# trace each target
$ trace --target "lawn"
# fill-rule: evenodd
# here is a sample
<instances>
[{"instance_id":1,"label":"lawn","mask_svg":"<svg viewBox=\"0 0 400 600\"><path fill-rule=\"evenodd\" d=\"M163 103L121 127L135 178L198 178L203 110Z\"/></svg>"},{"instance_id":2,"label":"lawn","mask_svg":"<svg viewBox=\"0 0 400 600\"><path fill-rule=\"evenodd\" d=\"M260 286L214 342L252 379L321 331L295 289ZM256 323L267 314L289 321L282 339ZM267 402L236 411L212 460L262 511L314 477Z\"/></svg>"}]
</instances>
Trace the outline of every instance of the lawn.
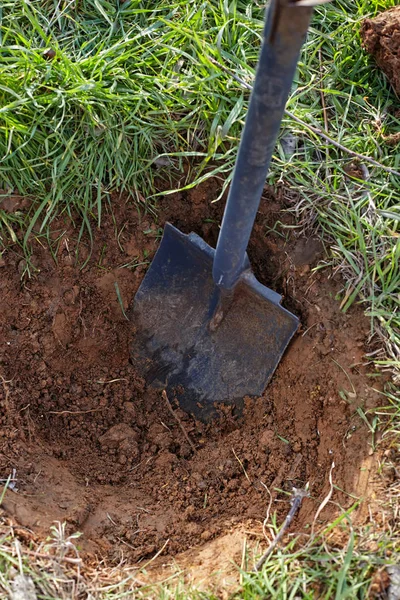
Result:
<instances>
[{"instance_id":1,"label":"lawn","mask_svg":"<svg viewBox=\"0 0 400 600\"><path fill-rule=\"evenodd\" d=\"M154 2L92 0L3 0L0 9L0 243L5 256L10 245L27 259L23 278L35 277L35 266L29 261L33 237L53 249L52 221L63 212L74 220L78 237L93 236L116 189L129 193L140 210L157 212L159 179L172 191L185 167L185 186L193 186L209 177L218 176L223 190L229 185L258 55L264 16L263 3L249 0L175 0ZM396 5L395 0L337 0L316 8L310 32L304 46L268 178L270 184L292 190L295 201L290 208L299 231L318 232L329 250L319 267L342 273L344 286L337 300L345 312L355 303L361 304L370 321L371 367L388 375L384 405L375 416L375 425L382 430L381 450L398 449L400 361L400 147L387 144L387 137L400 131L399 103L386 78L362 48L358 30L364 18ZM395 561L396 540L400 533L397 523L389 523L378 532L374 527L352 528L351 515L346 513L311 540L292 540L286 548L278 549L258 575L243 569L239 598L368 598L384 565ZM82 597L112 598L132 597L132 585L138 597L195 598L197 593L173 582L157 587L141 586L132 576L109 574L110 583L99 582L87 596L93 572L77 575L77 565L62 563L66 540L55 530L49 543L61 561L33 565L29 548L20 545L5 526L0 549L0 584L6 592L11 584L6 574L15 568L35 579L40 598L70 597L69 578L79 582ZM391 483L385 494L394 504L399 483Z\"/></svg>"}]
</instances>

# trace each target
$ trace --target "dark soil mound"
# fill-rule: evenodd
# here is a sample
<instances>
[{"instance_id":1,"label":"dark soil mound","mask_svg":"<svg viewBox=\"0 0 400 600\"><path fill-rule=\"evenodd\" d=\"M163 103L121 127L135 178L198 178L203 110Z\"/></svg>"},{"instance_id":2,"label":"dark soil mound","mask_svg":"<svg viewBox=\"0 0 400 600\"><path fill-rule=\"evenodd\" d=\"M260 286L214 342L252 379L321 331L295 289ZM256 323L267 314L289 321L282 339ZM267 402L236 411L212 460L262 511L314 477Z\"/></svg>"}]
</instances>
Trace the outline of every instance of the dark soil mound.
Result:
<instances>
[{"instance_id":1,"label":"dark soil mound","mask_svg":"<svg viewBox=\"0 0 400 600\"><path fill-rule=\"evenodd\" d=\"M291 486L305 486L309 481L311 497L304 502L295 525L299 529L311 522L319 504L329 491L329 473L334 460L335 501L345 507L354 501L348 494L365 493L366 479L362 464L369 451L369 431L356 408L373 406L377 394L371 390L362 356L367 347L368 323L357 306L344 315L335 299L341 284L329 270L312 273L310 269L323 250L319 241L271 232L277 220L286 220L284 199L269 194L262 201L250 248L250 258L260 280L283 294L285 305L302 317L302 329L286 353L269 388L261 398L247 403L242 421L229 414L211 425L200 424L175 407L181 423L195 448L195 453L160 393L146 386L130 365L129 348L133 334L117 296L117 288L126 312L157 246L163 224L167 219L187 232L194 230L215 245L223 202L211 203L219 189L215 180L190 191L166 197L160 203L158 220L139 214L136 207L124 198L114 198L114 214L105 214L102 229L95 232L93 254L85 269L75 265L78 235L69 222L58 221L54 236L56 263L39 238L34 244L33 262L38 270L32 279L20 281L25 264L15 245L5 253L1 274L0 354L2 379L0 383L0 479L16 469L16 490L7 492L2 508L24 526L44 533L55 519L69 522L71 529L83 531L82 546L112 560L128 559L134 561L151 556L169 541L164 551L172 555L227 532L238 523L250 522L250 530L260 534L269 501L268 488L274 500L272 510L286 515ZM338 508L330 503L319 518L329 519ZM88 247L81 241L78 258L87 257Z\"/></svg>"},{"instance_id":2,"label":"dark soil mound","mask_svg":"<svg viewBox=\"0 0 400 600\"><path fill-rule=\"evenodd\" d=\"M363 23L361 31L361 35L364 47L375 59L377 63L386 75L393 87L397 95L400 96L400 6L398 6L380 14L375 19L366 19Z\"/></svg>"}]
</instances>

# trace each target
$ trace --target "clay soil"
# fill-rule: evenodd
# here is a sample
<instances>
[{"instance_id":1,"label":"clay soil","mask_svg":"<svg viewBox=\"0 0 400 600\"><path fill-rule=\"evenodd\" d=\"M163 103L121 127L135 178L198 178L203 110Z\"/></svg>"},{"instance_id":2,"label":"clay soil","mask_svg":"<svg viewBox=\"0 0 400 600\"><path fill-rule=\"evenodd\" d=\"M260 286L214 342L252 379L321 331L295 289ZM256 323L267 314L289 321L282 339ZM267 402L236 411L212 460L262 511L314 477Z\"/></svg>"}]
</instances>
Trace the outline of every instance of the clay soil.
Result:
<instances>
[{"instance_id":1,"label":"clay soil","mask_svg":"<svg viewBox=\"0 0 400 600\"><path fill-rule=\"evenodd\" d=\"M377 63L386 75L393 87L397 95L400 96L400 7L398 6L379 14L376 18L370 19L366 19L363 23L361 31L361 35L364 47L375 59Z\"/></svg>"},{"instance_id":2,"label":"clay soil","mask_svg":"<svg viewBox=\"0 0 400 600\"><path fill-rule=\"evenodd\" d=\"M130 199L114 197L112 213L104 214L102 228L94 232L93 252L85 267L81 268L90 248L88 240L77 243L78 233L69 222L58 219L53 232L54 258L41 238L34 241L32 261L36 269L31 279L23 275L26 265L17 245L7 249L1 269L0 357L1 361L0 402L0 477L4 479L16 469L15 489L7 491L2 507L3 514L42 537L55 520L66 521L70 531L82 531L81 549L114 564L123 558L131 564L150 559L163 547L163 560L189 553L201 552L213 542L217 551L210 558L217 569L222 551L220 540L227 539L229 558L240 562L241 541L235 556L234 540L237 531L263 541L262 526L271 494L279 520L287 514L292 486L303 487L309 482L310 498L305 500L291 531L307 531L318 507L330 489L329 474L333 461L334 499L319 515L320 523L332 519L340 507L351 506L354 497L366 495L371 454L371 435L356 407L371 408L378 401L363 361L370 326L357 305L344 315L336 298L343 282L328 269L311 271L324 254L321 241L285 231L271 232L277 221L293 222L286 211L291 199L283 189L275 193L266 188L248 252L259 280L282 294L284 305L301 317L301 329L291 344L264 396L248 402L241 420L226 412L219 420L207 425L197 422L174 405L174 416L159 391L147 387L130 363L129 348L134 332L119 303L116 286L126 314L158 244L164 222L168 220L185 232L195 231L214 246L224 202L210 202L218 196L219 183L213 180L196 189L161 198L156 216L137 209ZM188 444L176 416L181 422L193 445Z\"/></svg>"}]
</instances>

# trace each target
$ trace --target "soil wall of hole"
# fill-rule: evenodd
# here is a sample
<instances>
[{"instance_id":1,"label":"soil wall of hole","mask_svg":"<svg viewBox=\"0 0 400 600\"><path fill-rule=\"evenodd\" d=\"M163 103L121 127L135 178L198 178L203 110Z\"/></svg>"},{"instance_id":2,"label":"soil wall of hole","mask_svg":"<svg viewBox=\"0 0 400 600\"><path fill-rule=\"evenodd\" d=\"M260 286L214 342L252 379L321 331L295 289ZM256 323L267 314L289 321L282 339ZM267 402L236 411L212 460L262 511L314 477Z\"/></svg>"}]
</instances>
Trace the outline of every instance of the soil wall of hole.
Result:
<instances>
[{"instance_id":1,"label":"soil wall of hole","mask_svg":"<svg viewBox=\"0 0 400 600\"><path fill-rule=\"evenodd\" d=\"M324 252L320 239L297 236L295 231L271 232L277 220L290 222L284 192L274 194L266 188L248 253L259 280L282 294L284 305L301 317L301 329L291 344L264 396L247 402L242 420L226 412L218 421L207 425L197 422L176 407L176 412L197 451L192 449L159 392L147 387L129 362L129 347L133 333L132 325L125 317L116 293L116 283L126 313L158 244L164 222L168 220L185 232L195 231L214 247L224 202L211 203L218 194L218 181L211 181L194 190L161 198L157 217L139 212L126 197L114 197L113 213L105 214L101 230L95 231L93 253L84 269L76 265L77 231L59 218L53 233L57 264L40 241L35 242L32 261L37 270L32 279L20 278L26 266L17 246L7 249L1 269L1 295L0 336L1 382L0 477L4 478L16 468L16 489L7 491L2 510L22 526L44 535L54 520L66 521L70 530L83 532L81 547L111 562L123 558L132 563L149 559L165 545L162 560L196 549L201 553L213 539L218 546L226 538L228 547L243 528L256 540L263 540L262 525L269 501L268 487L279 519L286 515L291 487L309 485L310 491L292 528L306 532L320 503L329 490L328 475L334 461L335 498L318 517L322 522L333 518L340 506L346 508L354 502L352 495L366 494L370 435L356 408L370 409L378 402L362 359L367 347L368 323L357 305L343 315L336 297L343 283L329 270L311 271ZM79 245L79 261L84 260L90 251L87 240ZM216 555L206 553L215 568Z\"/></svg>"}]
</instances>

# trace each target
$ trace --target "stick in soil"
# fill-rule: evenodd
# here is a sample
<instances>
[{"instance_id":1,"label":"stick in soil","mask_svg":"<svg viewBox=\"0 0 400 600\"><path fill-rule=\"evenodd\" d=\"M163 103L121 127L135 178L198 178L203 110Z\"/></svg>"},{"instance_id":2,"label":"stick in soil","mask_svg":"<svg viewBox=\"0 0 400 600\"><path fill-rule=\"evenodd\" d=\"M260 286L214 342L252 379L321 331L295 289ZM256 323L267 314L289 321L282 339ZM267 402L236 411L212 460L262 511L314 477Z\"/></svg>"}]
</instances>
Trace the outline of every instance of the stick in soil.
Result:
<instances>
[{"instance_id":1,"label":"stick in soil","mask_svg":"<svg viewBox=\"0 0 400 600\"><path fill-rule=\"evenodd\" d=\"M178 424L184 436L191 448L194 453L197 453L197 450L187 433L179 417L175 412L168 398L167 394L165 390L163 390L162 395L166 403L169 410Z\"/></svg>"},{"instance_id":2,"label":"stick in soil","mask_svg":"<svg viewBox=\"0 0 400 600\"><path fill-rule=\"evenodd\" d=\"M98 407L98 408L87 410L82 410L72 411L68 410L58 411L48 411L47 415L48 414L59 415L71 414L69 415L86 414L96 412L103 410L104 410L105 407Z\"/></svg>"},{"instance_id":3,"label":"stick in soil","mask_svg":"<svg viewBox=\"0 0 400 600\"><path fill-rule=\"evenodd\" d=\"M243 471L246 478L251 485L251 482L246 470L242 462L236 453L233 447L232 450L232 451L234 455L241 467Z\"/></svg>"},{"instance_id":4,"label":"stick in soil","mask_svg":"<svg viewBox=\"0 0 400 600\"><path fill-rule=\"evenodd\" d=\"M301 489L293 488L293 496L291 500L291 507L279 532L274 539L267 550L262 556L256 564L252 572L258 572L262 567L265 563L268 558L272 553L282 539L283 537L301 506L303 499L309 495L307 490Z\"/></svg>"}]
</instances>

